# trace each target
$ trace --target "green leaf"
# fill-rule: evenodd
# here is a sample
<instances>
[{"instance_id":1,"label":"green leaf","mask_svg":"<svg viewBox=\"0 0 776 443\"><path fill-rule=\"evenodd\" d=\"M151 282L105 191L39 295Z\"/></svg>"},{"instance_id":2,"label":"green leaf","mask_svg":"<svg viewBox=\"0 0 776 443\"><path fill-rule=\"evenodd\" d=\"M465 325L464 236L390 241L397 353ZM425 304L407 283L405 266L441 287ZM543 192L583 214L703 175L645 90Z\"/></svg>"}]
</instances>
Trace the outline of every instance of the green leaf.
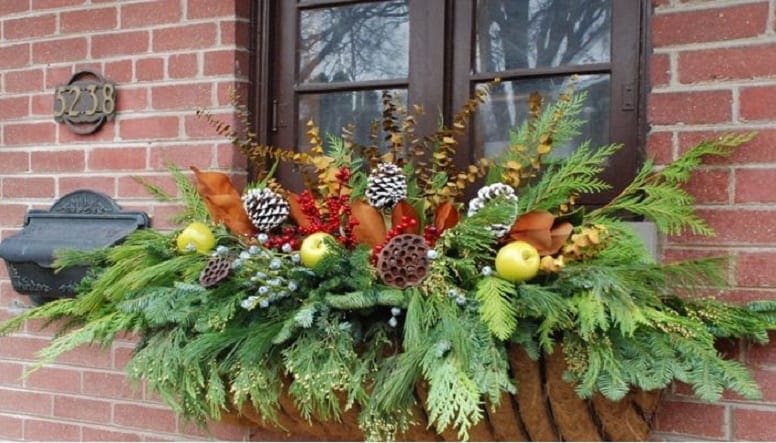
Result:
<instances>
[{"instance_id":1,"label":"green leaf","mask_svg":"<svg viewBox=\"0 0 776 443\"><path fill-rule=\"evenodd\" d=\"M483 321L494 336L501 340L505 340L511 336L517 325L517 313L514 307L511 299L516 296L515 284L491 275L483 278L478 282L475 293L475 297L479 303L479 312Z\"/></svg>"}]
</instances>

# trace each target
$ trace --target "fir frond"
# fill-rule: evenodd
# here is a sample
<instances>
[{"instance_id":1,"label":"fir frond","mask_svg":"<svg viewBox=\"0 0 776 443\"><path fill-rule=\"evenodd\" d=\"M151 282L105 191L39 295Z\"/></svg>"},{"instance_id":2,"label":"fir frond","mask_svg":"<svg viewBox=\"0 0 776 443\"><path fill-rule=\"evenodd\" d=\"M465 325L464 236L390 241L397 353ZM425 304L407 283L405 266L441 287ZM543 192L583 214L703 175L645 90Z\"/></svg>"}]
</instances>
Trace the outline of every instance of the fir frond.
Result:
<instances>
[{"instance_id":1,"label":"fir frond","mask_svg":"<svg viewBox=\"0 0 776 443\"><path fill-rule=\"evenodd\" d=\"M511 336L517 325L516 317L517 313L511 300L516 294L515 285L505 280L495 277L484 277L477 284L475 296L479 304L479 312L483 322L486 324L490 332L496 337L501 340L505 340Z\"/></svg>"}]
</instances>

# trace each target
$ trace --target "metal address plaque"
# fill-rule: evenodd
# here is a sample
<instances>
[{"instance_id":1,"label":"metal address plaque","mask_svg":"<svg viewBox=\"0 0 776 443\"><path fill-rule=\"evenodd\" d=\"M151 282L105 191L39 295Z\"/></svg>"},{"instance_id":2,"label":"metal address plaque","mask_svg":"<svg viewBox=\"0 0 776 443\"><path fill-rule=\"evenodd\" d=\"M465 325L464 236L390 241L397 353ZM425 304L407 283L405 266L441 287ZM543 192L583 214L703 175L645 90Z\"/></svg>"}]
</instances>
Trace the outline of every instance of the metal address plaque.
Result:
<instances>
[{"instance_id":1,"label":"metal address plaque","mask_svg":"<svg viewBox=\"0 0 776 443\"><path fill-rule=\"evenodd\" d=\"M98 130L105 121L114 118L116 107L116 90L114 85L108 82L98 73L91 70L84 70L75 73L66 85L59 86L55 89L54 112L54 117L57 122L64 122L74 133L82 135L90 134Z\"/></svg>"}]
</instances>

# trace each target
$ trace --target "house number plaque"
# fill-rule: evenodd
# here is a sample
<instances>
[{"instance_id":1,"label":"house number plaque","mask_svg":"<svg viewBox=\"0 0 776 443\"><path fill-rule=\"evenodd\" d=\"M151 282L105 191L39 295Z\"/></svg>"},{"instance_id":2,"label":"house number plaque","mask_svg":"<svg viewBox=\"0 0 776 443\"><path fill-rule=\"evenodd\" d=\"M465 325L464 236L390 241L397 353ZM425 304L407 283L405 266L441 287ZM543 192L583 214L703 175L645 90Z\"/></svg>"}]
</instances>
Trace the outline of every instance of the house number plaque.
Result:
<instances>
[{"instance_id":1,"label":"house number plaque","mask_svg":"<svg viewBox=\"0 0 776 443\"><path fill-rule=\"evenodd\" d=\"M114 85L108 82L99 74L90 70L75 72L67 84L59 86L55 89L54 110L54 117L57 122L63 122L74 132L81 135L90 134L98 130L105 121L114 118L116 107L116 90Z\"/></svg>"}]
</instances>

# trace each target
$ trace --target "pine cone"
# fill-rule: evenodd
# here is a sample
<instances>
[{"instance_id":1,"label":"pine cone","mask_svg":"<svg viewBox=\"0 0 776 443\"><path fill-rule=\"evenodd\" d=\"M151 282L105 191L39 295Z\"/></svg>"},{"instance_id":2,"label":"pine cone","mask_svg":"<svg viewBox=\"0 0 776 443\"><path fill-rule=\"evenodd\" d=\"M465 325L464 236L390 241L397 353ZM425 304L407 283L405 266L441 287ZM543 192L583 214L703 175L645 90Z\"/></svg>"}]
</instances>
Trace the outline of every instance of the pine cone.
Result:
<instances>
[{"instance_id":1,"label":"pine cone","mask_svg":"<svg viewBox=\"0 0 776 443\"><path fill-rule=\"evenodd\" d=\"M372 170L368 178L365 194L370 205L378 209L391 209L400 201L406 198L407 194L407 186L406 179L401 168L391 163L382 163Z\"/></svg>"},{"instance_id":2,"label":"pine cone","mask_svg":"<svg viewBox=\"0 0 776 443\"><path fill-rule=\"evenodd\" d=\"M288 202L279 195L268 188L256 189L248 190L242 197L244 207L253 225L261 232L267 232L277 227L285 221L290 211Z\"/></svg>"},{"instance_id":3,"label":"pine cone","mask_svg":"<svg viewBox=\"0 0 776 443\"><path fill-rule=\"evenodd\" d=\"M200 275L199 282L204 287L209 287L214 286L224 279L228 276L231 268L231 261L224 257L217 256L210 259Z\"/></svg>"},{"instance_id":4,"label":"pine cone","mask_svg":"<svg viewBox=\"0 0 776 443\"><path fill-rule=\"evenodd\" d=\"M470 217L474 215L484 207L486 203L498 196L502 196L503 198L517 202L518 198L515 194L514 189L510 186L503 183L496 183L491 185L483 187L478 191L477 196L470 201L467 214ZM500 238L508 234L512 226L501 224L496 224L489 226L496 237Z\"/></svg>"}]
</instances>

